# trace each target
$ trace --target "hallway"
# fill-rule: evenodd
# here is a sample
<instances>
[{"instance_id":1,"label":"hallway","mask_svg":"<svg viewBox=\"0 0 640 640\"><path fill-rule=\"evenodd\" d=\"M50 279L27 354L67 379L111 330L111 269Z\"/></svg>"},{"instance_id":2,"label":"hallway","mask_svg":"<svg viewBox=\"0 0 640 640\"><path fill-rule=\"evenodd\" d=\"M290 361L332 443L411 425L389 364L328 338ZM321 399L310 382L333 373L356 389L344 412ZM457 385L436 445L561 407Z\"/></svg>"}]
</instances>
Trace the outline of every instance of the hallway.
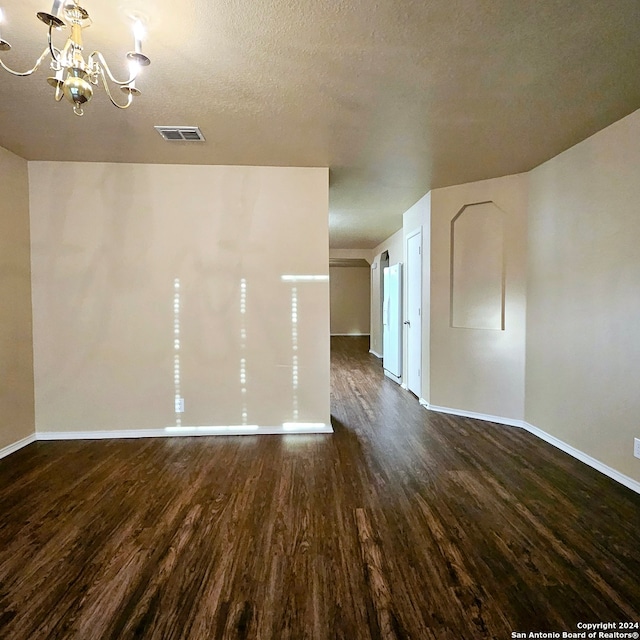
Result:
<instances>
[{"instance_id":1,"label":"hallway","mask_svg":"<svg viewBox=\"0 0 640 640\"><path fill-rule=\"evenodd\" d=\"M383 376L379 360L369 354L367 338L332 338L332 407L335 435L218 437L35 443L0 462L0 637L7 640L84 639L261 639L265 640L403 638L452 640L512 637L512 631L577 631L577 622L640 621L640 496L521 430L425 411L411 395Z\"/></svg>"},{"instance_id":2,"label":"hallway","mask_svg":"<svg viewBox=\"0 0 640 640\"><path fill-rule=\"evenodd\" d=\"M381 564L370 574L379 579L378 619L400 620L409 637L511 638L511 631L575 631L579 621L621 620L640 621L640 558L636 551L640 544L640 497L634 493L523 430L424 410L412 395L384 377L378 360L367 353L366 339L333 338L333 414L341 437L358 443L351 448L358 457L356 486L362 491L360 514L373 536L368 547ZM364 563L373 565L372 558L363 552Z\"/></svg>"}]
</instances>

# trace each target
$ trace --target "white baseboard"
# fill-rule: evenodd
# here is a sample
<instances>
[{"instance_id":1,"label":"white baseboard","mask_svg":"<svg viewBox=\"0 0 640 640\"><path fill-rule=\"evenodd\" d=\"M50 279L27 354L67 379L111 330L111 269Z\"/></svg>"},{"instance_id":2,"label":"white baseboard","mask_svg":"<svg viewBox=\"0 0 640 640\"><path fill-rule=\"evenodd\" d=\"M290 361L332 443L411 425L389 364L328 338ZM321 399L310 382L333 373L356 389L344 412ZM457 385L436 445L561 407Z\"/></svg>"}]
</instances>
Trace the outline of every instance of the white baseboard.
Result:
<instances>
[{"instance_id":1,"label":"white baseboard","mask_svg":"<svg viewBox=\"0 0 640 640\"><path fill-rule=\"evenodd\" d=\"M382 359L383 356L380 354L371 349L370 348L369 353L380 359Z\"/></svg>"},{"instance_id":2,"label":"white baseboard","mask_svg":"<svg viewBox=\"0 0 640 640\"><path fill-rule=\"evenodd\" d=\"M364 337L364 336L368 337L371 335L368 333L332 333L330 334L333 338L334 336L338 337L342 336L353 337Z\"/></svg>"},{"instance_id":3,"label":"white baseboard","mask_svg":"<svg viewBox=\"0 0 640 640\"><path fill-rule=\"evenodd\" d=\"M37 439L43 441L72 440L99 439L147 438L160 437L167 437L171 434L166 433L164 429L147 429L141 430L86 431L60 432L37 432Z\"/></svg>"},{"instance_id":4,"label":"white baseboard","mask_svg":"<svg viewBox=\"0 0 640 640\"><path fill-rule=\"evenodd\" d=\"M36 441L37 439L36 434L31 434L31 435L1 449L0 450L0 459L8 456L22 448Z\"/></svg>"},{"instance_id":5,"label":"white baseboard","mask_svg":"<svg viewBox=\"0 0 640 640\"><path fill-rule=\"evenodd\" d=\"M640 483L581 451L527 422L523 422L523 428L543 440L591 467L616 481L637 493L640 494Z\"/></svg>"},{"instance_id":6,"label":"white baseboard","mask_svg":"<svg viewBox=\"0 0 640 640\"><path fill-rule=\"evenodd\" d=\"M201 436L242 435L279 435L314 434L330 434L334 432L330 423L289 423L277 426L235 426L169 427L162 429L125 430L84 431L62 432L38 432L0 449L0 459L8 456L22 448L36 441L89 440L182 437Z\"/></svg>"},{"instance_id":7,"label":"white baseboard","mask_svg":"<svg viewBox=\"0 0 640 640\"><path fill-rule=\"evenodd\" d=\"M244 426L240 425L226 426L177 426L160 429L67 432L38 432L36 436L37 440L49 441L58 440L86 440L109 439L151 438L206 436L235 435L272 435L323 434L334 433L331 424L319 423L292 423L287 425L273 426Z\"/></svg>"},{"instance_id":8,"label":"white baseboard","mask_svg":"<svg viewBox=\"0 0 640 640\"><path fill-rule=\"evenodd\" d=\"M516 427L524 427L524 420L512 419L494 415L473 412L467 411L432 405L423 400L421 400L420 404L433 411L481 420Z\"/></svg>"}]
</instances>

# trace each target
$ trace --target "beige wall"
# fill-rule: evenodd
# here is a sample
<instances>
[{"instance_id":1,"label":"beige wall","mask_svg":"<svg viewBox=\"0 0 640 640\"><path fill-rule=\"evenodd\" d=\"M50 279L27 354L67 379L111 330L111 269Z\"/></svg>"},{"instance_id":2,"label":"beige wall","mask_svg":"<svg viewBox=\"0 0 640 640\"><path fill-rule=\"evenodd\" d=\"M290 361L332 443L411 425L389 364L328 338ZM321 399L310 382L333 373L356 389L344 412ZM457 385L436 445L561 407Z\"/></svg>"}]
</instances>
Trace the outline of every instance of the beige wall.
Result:
<instances>
[{"instance_id":1,"label":"beige wall","mask_svg":"<svg viewBox=\"0 0 640 640\"><path fill-rule=\"evenodd\" d=\"M327 169L35 162L29 164L31 205L36 423L38 432L152 429L183 426L257 425L270 428L288 422L329 423L329 396L328 178ZM316 281L285 281L282 276L322 276ZM174 413L174 396L184 397L185 413ZM298 385L293 384L297 357Z\"/></svg>"},{"instance_id":2,"label":"beige wall","mask_svg":"<svg viewBox=\"0 0 640 640\"><path fill-rule=\"evenodd\" d=\"M27 162L0 147L0 298L3 302L0 308L0 450L34 433L34 397L33 384L29 225L29 202Z\"/></svg>"},{"instance_id":3,"label":"beige wall","mask_svg":"<svg viewBox=\"0 0 640 640\"><path fill-rule=\"evenodd\" d=\"M332 335L369 335L370 327L370 267L330 267L330 326Z\"/></svg>"},{"instance_id":4,"label":"beige wall","mask_svg":"<svg viewBox=\"0 0 640 640\"><path fill-rule=\"evenodd\" d=\"M381 291L382 271L380 267L380 260L381 254L385 251L389 251L389 264L392 265L404 261L403 236L403 230L401 229L381 243L370 252L371 270L371 309L370 350L382 357L382 310Z\"/></svg>"},{"instance_id":5,"label":"beige wall","mask_svg":"<svg viewBox=\"0 0 640 640\"><path fill-rule=\"evenodd\" d=\"M640 145L640 110L531 171L530 199L527 334L526 417L528 422L640 482L640 460L633 457L633 437L640 437L640 323Z\"/></svg>"},{"instance_id":6,"label":"beige wall","mask_svg":"<svg viewBox=\"0 0 640 640\"><path fill-rule=\"evenodd\" d=\"M525 295L527 188L527 175L517 175L434 190L431 194L431 263L430 404L435 406L496 416L516 421L524 418L525 331L526 315ZM504 240L504 330L453 327L451 317L452 282L451 273L452 221L466 206L489 202L502 213ZM471 255L483 249L484 240L480 237L476 240L458 249ZM473 296L473 305L484 297Z\"/></svg>"}]
</instances>

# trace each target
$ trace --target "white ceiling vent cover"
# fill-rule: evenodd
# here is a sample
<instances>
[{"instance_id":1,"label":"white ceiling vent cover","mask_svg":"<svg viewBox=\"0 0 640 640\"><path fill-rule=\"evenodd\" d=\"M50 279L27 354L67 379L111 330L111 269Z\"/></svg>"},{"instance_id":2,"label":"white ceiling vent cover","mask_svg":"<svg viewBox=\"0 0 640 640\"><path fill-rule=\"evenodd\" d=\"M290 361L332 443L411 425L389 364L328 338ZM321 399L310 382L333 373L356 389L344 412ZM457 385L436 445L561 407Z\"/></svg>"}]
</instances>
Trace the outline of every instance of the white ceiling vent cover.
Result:
<instances>
[{"instance_id":1,"label":"white ceiling vent cover","mask_svg":"<svg viewBox=\"0 0 640 640\"><path fill-rule=\"evenodd\" d=\"M202 133L198 127L190 126L156 126L154 127L163 138L164 140L171 141L202 142L206 141Z\"/></svg>"}]
</instances>

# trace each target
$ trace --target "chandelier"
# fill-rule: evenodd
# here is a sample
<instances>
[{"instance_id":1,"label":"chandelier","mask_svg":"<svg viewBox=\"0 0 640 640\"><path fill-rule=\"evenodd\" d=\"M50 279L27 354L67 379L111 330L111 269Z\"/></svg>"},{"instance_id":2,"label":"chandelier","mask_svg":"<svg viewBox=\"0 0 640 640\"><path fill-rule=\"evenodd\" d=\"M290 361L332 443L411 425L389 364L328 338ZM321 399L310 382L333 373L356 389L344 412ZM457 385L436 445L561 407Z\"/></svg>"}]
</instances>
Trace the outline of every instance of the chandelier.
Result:
<instances>
[{"instance_id":1,"label":"chandelier","mask_svg":"<svg viewBox=\"0 0 640 640\"><path fill-rule=\"evenodd\" d=\"M46 80L55 90L54 99L59 102L64 97L72 103L74 113L79 116L84 115L83 107L93 97L93 87L102 81L105 90L112 104L120 109L126 109L132 104L133 98L141 93L136 87L136 79L142 67L150 65L150 59L142 53L143 26L139 20L134 23L135 50L127 53L126 57L129 62L129 78L124 81L116 80L100 51L93 51L86 60L83 56L82 30L90 26L92 22L86 10L78 4L78 0L54 0L51 13L38 12L37 17L48 26L48 44L31 70L23 72L17 72L11 69L0 59L0 66L13 75L22 77L32 75L47 57L51 58L50 67L54 74ZM52 40L52 32L66 27L70 28L70 34L62 49L56 48ZM120 89L126 96L126 102L118 103L113 96L110 83ZM0 35L0 52L11 50L11 45ZM0 9L0 22L2 22L2 13Z\"/></svg>"}]
</instances>

